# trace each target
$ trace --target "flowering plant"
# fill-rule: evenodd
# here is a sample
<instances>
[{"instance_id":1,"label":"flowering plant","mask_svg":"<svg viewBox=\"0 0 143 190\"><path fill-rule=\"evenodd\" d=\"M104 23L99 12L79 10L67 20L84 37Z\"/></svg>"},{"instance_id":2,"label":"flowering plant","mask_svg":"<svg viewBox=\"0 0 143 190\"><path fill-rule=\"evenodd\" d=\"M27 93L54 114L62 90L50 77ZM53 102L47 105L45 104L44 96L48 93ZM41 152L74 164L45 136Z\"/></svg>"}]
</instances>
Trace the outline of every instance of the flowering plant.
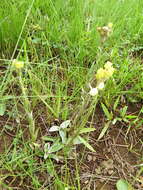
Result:
<instances>
[{"instance_id":1,"label":"flowering plant","mask_svg":"<svg viewBox=\"0 0 143 190\"><path fill-rule=\"evenodd\" d=\"M112 23L108 23L107 26L99 27L97 27L97 31L98 31L101 37L101 41L103 42L107 40L107 39L112 33L113 29L111 28L113 28L113 24Z\"/></svg>"},{"instance_id":2,"label":"flowering plant","mask_svg":"<svg viewBox=\"0 0 143 190\"><path fill-rule=\"evenodd\" d=\"M90 90L89 94L92 96L96 96L98 93L98 91L103 89L105 85L104 83L111 77L112 77L113 74L115 70L112 65L112 63L108 61L104 66L104 68L102 68L98 69L97 73L96 74L97 85L96 88L92 88L90 84Z\"/></svg>"}]
</instances>

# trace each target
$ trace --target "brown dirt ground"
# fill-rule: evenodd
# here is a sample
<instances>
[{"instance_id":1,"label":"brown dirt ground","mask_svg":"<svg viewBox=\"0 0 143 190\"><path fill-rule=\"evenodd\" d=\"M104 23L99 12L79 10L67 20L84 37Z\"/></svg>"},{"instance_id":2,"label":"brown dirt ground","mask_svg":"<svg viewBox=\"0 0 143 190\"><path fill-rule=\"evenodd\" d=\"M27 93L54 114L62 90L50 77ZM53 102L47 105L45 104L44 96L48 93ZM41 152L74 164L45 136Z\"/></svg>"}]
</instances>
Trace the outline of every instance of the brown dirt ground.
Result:
<instances>
[{"instance_id":1,"label":"brown dirt ground","mask_svg":"<svg viewBox=\"0 0 143 190\"><path fill-rule=\"evenodd\" d=\"M136 131L131 131L126 138L123 132L123 129L117 128L116 126L112 126L107 135L102 140L98 141L97 141L93 139L97 139L97 133L92 133L91 139L92 145L95 149L96 153L87 152L85 158L84 166L83 166L81 174L81 180L83 185L83 189L107 190L116 190L115 185L118 179L124 178L125 179L131 182L132 182L138 171L138 168L135 166L140 163L140 161L142 154L143 148L140 144L139 139L143 138L143 133L142 135L138 135L137 136ZM134 184L135 189L143 189L139 184ZM132 151L128 151L132 145L133 146Z\"/></svg>"}]
</instances>

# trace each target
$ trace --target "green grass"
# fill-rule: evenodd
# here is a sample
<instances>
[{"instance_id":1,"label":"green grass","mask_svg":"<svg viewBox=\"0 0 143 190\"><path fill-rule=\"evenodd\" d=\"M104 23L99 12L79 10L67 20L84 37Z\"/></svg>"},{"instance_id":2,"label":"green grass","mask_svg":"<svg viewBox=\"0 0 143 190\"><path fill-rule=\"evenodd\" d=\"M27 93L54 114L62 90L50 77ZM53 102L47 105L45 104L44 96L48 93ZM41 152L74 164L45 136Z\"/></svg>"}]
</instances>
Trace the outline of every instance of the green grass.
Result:
<instances>
[{"instance_id":1,"label":"green grass","mask_svg":"<svg viewBox=\"0 0 143 190\"><path fill-rule=\"evenodd\" d=\"M76 136L78 132L78 128L82 129L87 126L94 127L88 122L94 121L98 114L98 109L102 110L101 103L105 105L107 109L113 116L110 122L116 118L120 118L121 124L126 117L130 128L127 127L124 132L127 136L130 129L134 125L137 131L141 130L142 123L141 114L141 105L135 113L130 109L131 105L135 106L140 105L143 99L143 76L142 71L143 25L143 4L142 0L54 0L30 0L32 1L21 0L9 1L3 0L0 7L0 93L1 137L6 135L7 132L13 135L10 139L10 143L1 140L4 151L1 152L0 157L1 176L0 183L7 189L12 189L19 186L26 189L59 189L63 190L67 187L79 190L83 188L80 179L81 166L84 162L84 154L87 151L82 146L83 154L70 162L65 150L58 154L64 155L64 161L59 164L51 159L44 160L44 145L43 136L50 135L48 131L57 118L59 124L66 120L71 119L74 124L70 130L71 136ZM94 101L90 99L87 105L83 106L82 97L87 98L89 89L88 83L95 79L95 74L99 68L103 66L107 61L111 61L116 70L113 77L106 82L105 90L103 90L97 100L97 111L94 105ZM108 25L109 21L113 23L113 32L103 45L101 44L100 37L96 27ZM19 74L10 66L13 59L23 60L25 64L22 70L22 85L19 81ZM38 131L36 143L40 145L40 149L34 147L31 143L31 136L35 131L29 132L29 126L33 125ZM128 110L123 117L120 108L128 106ZM109 119L104 111L103 127ZM115 101L119 97L118 107L115 105ZM140 176L137 175L135 181L138 181ZM25 87L25 95L22 88ZM136 120L132 116L136 114ZM85 89L85 94L81 91ZM32 111L32 118L30 114Z\"/></svg>"}]
</instances>

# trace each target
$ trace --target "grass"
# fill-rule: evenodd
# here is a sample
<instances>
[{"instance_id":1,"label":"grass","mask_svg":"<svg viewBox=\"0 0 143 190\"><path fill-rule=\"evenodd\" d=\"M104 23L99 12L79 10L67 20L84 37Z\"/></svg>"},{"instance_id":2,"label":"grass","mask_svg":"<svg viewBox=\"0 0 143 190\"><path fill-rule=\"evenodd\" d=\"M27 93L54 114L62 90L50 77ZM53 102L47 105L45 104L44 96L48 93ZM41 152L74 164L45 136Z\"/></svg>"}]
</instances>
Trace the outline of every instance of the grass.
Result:
<instances>
[{"instance_id":1,"label":"grass","mask_svg":"<svg viewBox=\"0 0 143 190\"><path fill-rule=\"evenodd\" d=\"M116 136L120 135L121 130L126 144L128 145L127 152L134 152L137 157L134 161L138 162L142 162L142 156L138 153L142 146L142 112L143 86L142 63L143 33L142 14L143 2L140 0L72 0L46 0L48 1L34 0L28 1L24 0L4 1L0 6L0 63L0 116L1 120L0 159L1 173L0 182L1 188L10 189L59 189L63 190L70 189L94 189L93 185L96 178L97 185L98 183L99 175L93 170L88 171L91 177L84 181L83 172L93 164L87 163L86 156L89 154L93 154L91 150L94 148L98 157L98 146L103 148L102 142L106 142L106 138L109 134L113 140L114 136L112 132L114 128L118 129ZM72 153L73 159L70 159L70 154L72 139L67 147L52 154L63 158L57 162L52 158L49 157L44 161L44 147L48 142L42 138L47 136L52 138L52 143L54 138L59 139L58 134L49 132L51 125L59 125L64 121L69 119L73 122L71 128L66 131L71 137L77 137L81 131L85 128L89 130L93 128L97 130L82 137L89 140L83 142L90 150L80 145L75 145ZM105 89L101 91L96 101L89 96L89 82L95 87L95 74L99 68L103 67L107 61L111 61L116 70L112 78L106 81ZM115 180L110 175L106 180L103 175L102 187L97 187L97 189L103 189L110 180L113 180L110 188L115 188L115 183L122 177L131 183L136 188L141 183L142 165L139 165L136 173L130 173L125 176L122 172ZM113 23L113 33L102 45L100 36L96 27L108 25L109 21ZM17 72L11 65L13 59L24 61L24 68ZM19 75L23 78L19 82ZM116 119L116 125L112 124ZM133 138L129 141L131 134Z\"/></svg>"}]
</instances>

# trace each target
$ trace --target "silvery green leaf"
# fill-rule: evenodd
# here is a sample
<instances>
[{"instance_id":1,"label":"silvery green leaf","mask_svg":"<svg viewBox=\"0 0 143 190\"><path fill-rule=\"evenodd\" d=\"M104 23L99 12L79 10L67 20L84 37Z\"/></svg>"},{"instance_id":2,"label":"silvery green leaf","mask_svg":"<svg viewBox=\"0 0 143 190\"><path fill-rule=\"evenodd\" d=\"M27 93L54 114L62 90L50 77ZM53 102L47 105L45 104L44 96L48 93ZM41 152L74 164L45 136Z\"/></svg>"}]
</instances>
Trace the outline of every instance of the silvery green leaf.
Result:
<instances>
[{"instance_id":1,"label":"silvery green leaf","mask_svg":"<svg viewBox=\"0 0 143 190\"><path fill-rule=\"evenodd\" d=\"M49 154L52 153L56 152L63 148L63 145L58 141L57 141L49 148L48 152Z\"/></svg>"},{"instance_id":2,"label":"silvery green leaf","mask_svg":"<svg viewBox=\"0 0 143 190\"><path fill-rule=\"evenodd\" d=\"M82 142L80 143L83 143L87 148L93 152L95 152L94 148L83 138L80 136L78 136L80 141Z\"/></svg>"},{"instance_id":3,"label":"silvery green leaf","mask_svg":"<svg viewBox=\"0 0 143 190\"><path fill-rule=\"evenodd\" d=\"M60 128L64 129L68 127L69 126L71 121L69 120L67 120L63 122L60 126Z\"/></svg>"},{"instance_id":4,"label":"silvery green leaf","mask_svg":"<svg viewBox=\"0 0 143 190\"><path fill-rule=\"evenodd\" d=\"M82 143L79 138L79 136L78 136L73 140L73 144L76 145L81 144Z\"/></svg>"},{"instance_id":5,"label":"silvery green leaf","mask_svg":"<svg viewBox=\"0 0 143 190\"><path fill-rule=\"evenodd\" d=\"M125 117L128 107L129 106L124 106L121 110L120 108L120 113L122 118Z\"/></svg>"},{"instance_id":6,"label":"silvery green leaf","mask_svg":"<svg viewBox=\"0 0 143 190\"><path fill-rule=\"evenodd\" d=\"M59 126L52 126L49 130L49 132L52 132L59 131Z\"/></svg>"},{"instance_id":7,"label":"silvery green leaf","mask_svg":"<svg viewBox=\"0 0 143 190\"><path fill-rule=\"evenodd\" d=\"M50 143L46 143L44 146L44 151L47 151L50 147Z\"/></svg>"},{"instance_id":8,"label":"silvery green leaf","mask_svg":"<svg viewBox=\"0 0 143 190\"><path fill-rule=\"evenodd\" d=\"M49 154L49 158L51 158L57 161L58 163L59 161L65 159L61 156L57 156L56 154Z\"/></svg>"},{"instance_id":9,"label":"silvery green leaf","mask_svg":"<svg viewBox=\"0 0 143 190\"><path fill-rule=\"evenodd\" d=\"M80 134L85 133L91 132L97 130L94 128L83 128L80 130Z\"/></svg>"},{"instance_id":10,"label":"silvery green leaf","mask_svg":"<svg viewBox=\"0 0 143 190\"><path fill-rule=\"evenodd\" d=\"M47 159L48 157L50 145L50 143L46 143L44 146L44 159Z\"/></svg>"},{"instance_id":11,"label":"silvery green leaf","mask_svg":"<svg viewBox=\"0 0 143 190\"><path fill-rule=\"evenodd\" d=\"M113 125L115 125L118 119L116 117L112 122Z\"/></svg>"},{"instance_id":12,"label":"silvery green leaf","mask_svg":"<svg viewBox=\"0 0 143 190\"><path fill-rule=\"evenodd\" d=\"M54 142L57 138L55 140L55 137L45 136L43 136L42 139L44 141Z\"/></svg>"},{"instance_id":13,"label":"silvery green leaf","mask_svg":"<svg viewBox=\"0 0 143 190\"><path fill-rule=\"evenodd\" d=\"M102 102L101 104L101 108L102 106L103 111L106 116L108 120L112 120L113 119L113 115L111 111L110 113L108 109Z\"/></svg>"},{"instance_id":14,"label":"silvery green leaf","mask_svg":"<svg viewBox=\"0 0 143 190\"><path fill-rule=\"evenodd\" d=\"M100 134L97 140L100 140L105 134L110 126L110 121L106 123L105 124L105 125Z\"/></svg>"},{"instance_id":15,"label":"silvery green leaf","mask_svg":"<svg viewBox=\"0 0 143 190\"><path fill-rule=\"evenodd\" d=\"M44 154L44 159L46 160L48 157L49 155L46 151Z\"/></svg>"},{"instance_id":16,"label":"silvery green leaf","mask_svg":"<svg viewBox=\"0 0 143 190\"><path fill-rule=\"evenodd\" d=\"M61 129L60 131L59 129L59 134L62 140L62 143L65 144L67 140L67 136L66 131L65 131Z\"/></svg>"}]
</instances>

